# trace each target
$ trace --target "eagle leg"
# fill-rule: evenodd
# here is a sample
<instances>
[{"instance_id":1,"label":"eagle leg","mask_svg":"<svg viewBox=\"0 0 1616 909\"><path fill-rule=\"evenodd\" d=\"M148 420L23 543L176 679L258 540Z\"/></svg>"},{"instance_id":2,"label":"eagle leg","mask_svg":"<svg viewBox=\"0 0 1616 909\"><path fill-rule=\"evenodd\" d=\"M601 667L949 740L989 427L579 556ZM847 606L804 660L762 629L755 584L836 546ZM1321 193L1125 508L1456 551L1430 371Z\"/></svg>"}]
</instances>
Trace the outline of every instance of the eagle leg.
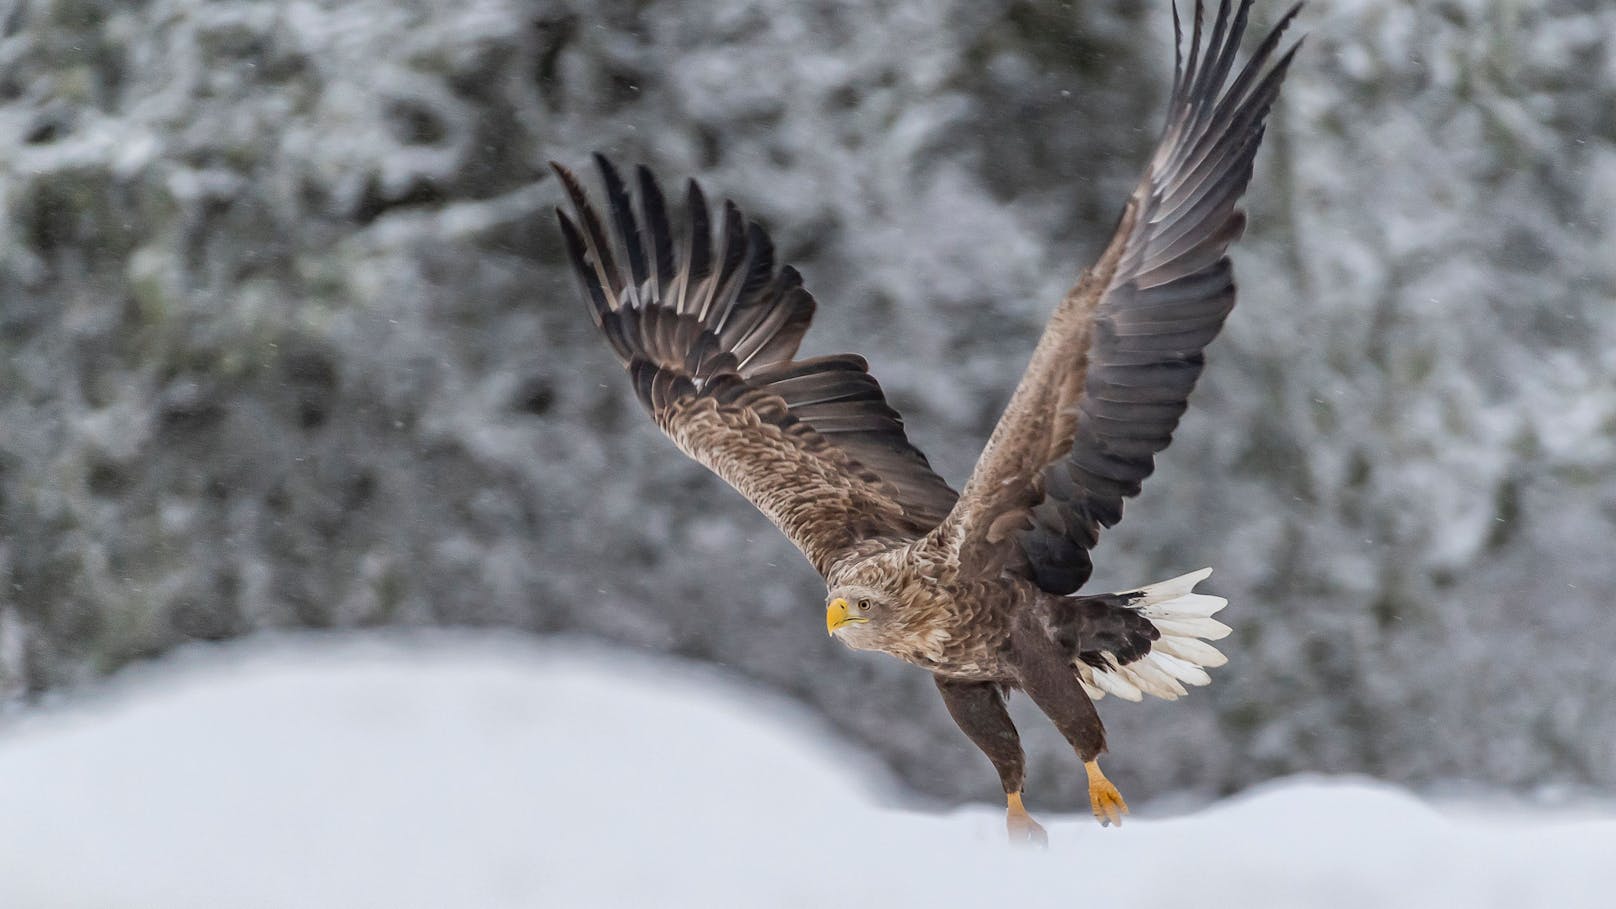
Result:
<instances>
[{"instance_id":1,"label":"eagle leg","mask_svg":"<svg viewBox=\"0 0 1616 909\"><path fill-rule=\"evenodd\" d=\"M963 680L934 675L934 680L950 714L961 729L992 762L1000 777L1007 801L1006 825L1011 843L1032 843L1047 846L1047 832L1026 811L1021 797L1025 776L1025 762L1017 731L1006 709L1006 689L1001 683Z\"/></svg>"},{"instance_id":2,"label":"eagle leg","mask_svg":"<svg viewBox=\"0 0 1616 909\"><path fill-rule=\"evenodd\" d=\"M1106 749L1105 731L1099 716L1070 662L1071 656L1051 637L1048 611L1040 604L1022 610L1013 621L1008 661L1020 686L1074 748L1088 775L1091 809L1103 826L1120 825L1122 817L1128 810L1119 793L1099 769L1098 758Z\"/></svg>"},{"instance_id":3,"label":"eagle leg","mask_svg":"<svg viewBox=\"0 0 1616 909\"><path fill-rule=\"evenodd\" d=\"M1098 760L1085 762L1084 766L1088 777L1091 808L1095 816L1103 826L1122 825L1122 815L1128 814L1129 810L1119 791L1104 775L1099 768Z\"/></svg>"}]
</instances>

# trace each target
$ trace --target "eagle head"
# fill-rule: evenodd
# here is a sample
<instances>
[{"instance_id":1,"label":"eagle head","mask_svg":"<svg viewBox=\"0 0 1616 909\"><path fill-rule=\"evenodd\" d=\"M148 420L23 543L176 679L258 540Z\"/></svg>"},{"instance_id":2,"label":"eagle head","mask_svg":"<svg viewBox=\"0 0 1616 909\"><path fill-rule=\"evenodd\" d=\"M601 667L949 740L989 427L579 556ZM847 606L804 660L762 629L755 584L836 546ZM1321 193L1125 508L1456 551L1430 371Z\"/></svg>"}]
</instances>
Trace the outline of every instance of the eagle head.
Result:
<instances>
[{"instance_id":1,"label":"eagle head","mask_svg":"<svg viewBox=\"0 0 1616 909\"><path fill-rule=\"evenodd\" d=\"M890 595L876 588L851 584L836 586L830 590L826 611L827 632L854 649L878 650L894 614L895 601Z\"/></svg>"}]
</instances>

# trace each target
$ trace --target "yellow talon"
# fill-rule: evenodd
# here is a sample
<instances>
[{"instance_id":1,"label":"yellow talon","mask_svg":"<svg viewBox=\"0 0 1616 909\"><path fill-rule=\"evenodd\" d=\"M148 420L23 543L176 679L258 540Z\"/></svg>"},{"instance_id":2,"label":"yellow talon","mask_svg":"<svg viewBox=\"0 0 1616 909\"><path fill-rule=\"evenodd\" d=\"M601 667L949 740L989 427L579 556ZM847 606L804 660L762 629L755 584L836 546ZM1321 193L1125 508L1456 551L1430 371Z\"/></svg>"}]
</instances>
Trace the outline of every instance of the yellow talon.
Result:
<instances>
[{"instance_id":1,"label":"yellow talon","mask_svg":"<svg viewBox=\"0 0 1616 909\"><path fill-rule=\"evenodd\" d=\"M1024 807L1020 791L1007 795L1007 817L1006 822L1011 844L1027 843L1048 846L1048 838L1046 830L1028 814Z\"/></svg>"},{"instance_id":2,"label":"yellow talon","mask_svg":"<svg viewBox=\"0 0 1616 909\"><path fill-rule=\"evenodd\" d=\"M1129 813L1128 807L1117 789L1103 774L1096 760L1083 763L1088 776L1091 805L1094 816L1104 826L1121 825L1123 815Z\"/></svg>"}]
</instances>

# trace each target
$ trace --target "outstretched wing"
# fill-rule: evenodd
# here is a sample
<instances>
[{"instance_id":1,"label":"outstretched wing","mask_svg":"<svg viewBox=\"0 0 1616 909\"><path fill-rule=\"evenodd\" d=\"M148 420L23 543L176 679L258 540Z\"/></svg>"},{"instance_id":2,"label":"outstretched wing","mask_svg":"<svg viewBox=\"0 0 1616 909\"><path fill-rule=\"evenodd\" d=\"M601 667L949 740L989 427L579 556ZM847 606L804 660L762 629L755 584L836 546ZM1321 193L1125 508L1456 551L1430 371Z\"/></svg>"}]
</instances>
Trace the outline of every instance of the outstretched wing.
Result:
<instances>
[{"instance_id":1,"label":"outstretched wing","mask_svg":"<svg viewBox=\"0 0 1616 909\"><path fill-rule=\"evenodd\" d=\"M622 179L608 160L597 154L611 218L611 238L573 173L551 162L574 206L577 221L558 210L562 233L593 320L630 373L636 392L660 428L687 454L721 476L779 526L822 575L867 541L916 538L936 526L958 497L907 439L899 414L890 407L863 359L853 354L794 360L816 306L791 266L775 269L773 245L765 232L725 201L719 240L713 243L710 210L697 183L688 184L688 234L676 250L661 189L645 167L637 170L639 218Z\"/></svg>"},{"instance_id":2,"label":"outstretched wing","mask_svg":"<svg viewBox=\"0 0 1616 909\"><path fill-rule=\"evenodd\" d=\"M1214 338L1236 300L1227 248L1243 231L1245 214L1235 206L1249 182L1266 119L1297 46L1268 63L1300 5L1290 9L1241 70L1229 80L1252 2L1243 0L1231 15L1230 0L1223 0L1205 48L1198 0L1187 62L1178 53L1167 127L1102 259L1063 298L953 512L934 533L932 541L953 551L967 571L1020 573L1048 592L1063 594L1077 590L1092 572L1089 553L1102 529L1120 521L1124 498L1136 495L1174 431L1203 365L1203 348ZM1182 47L1182 34L1174 7L1175 40Z\"/></svg>"}]
</instances>

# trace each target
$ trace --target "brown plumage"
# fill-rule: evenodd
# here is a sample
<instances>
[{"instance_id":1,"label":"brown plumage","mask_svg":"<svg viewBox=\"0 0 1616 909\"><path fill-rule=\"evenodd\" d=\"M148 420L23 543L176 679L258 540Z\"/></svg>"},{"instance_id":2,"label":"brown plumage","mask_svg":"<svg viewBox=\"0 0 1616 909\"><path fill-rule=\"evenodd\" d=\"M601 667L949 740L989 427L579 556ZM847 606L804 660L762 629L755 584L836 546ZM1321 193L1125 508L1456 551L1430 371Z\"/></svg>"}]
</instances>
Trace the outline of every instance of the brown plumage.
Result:
<instances>
[{"instance_id":1,"label":"brown plumage","mask_svg":"<svg viewBox=\"0 0 1616 909\"><path fill-rule=\"evenodd\" d=\"M962 494L955 494L911 443L862 357L794 358L816 308L796 269L777 266L768 234L725 201L714 242L711 209L697 184L688 183L684 237L677 245L659 186L643 166L635 174L638 211L618 170L597 154L610 221L602 221L571 171L554 165L577 216L557 213L592 318L630 374L637 396L676 445L747 497L789 537L828 582L827 627L850 647L884 651L933 672L952 716L996 765L1009 800L1012 837L1043 837L1021 806L1023 758L1003 702L1011 689L1025 691L1067 737L1088 769L1095 814L1109 823L1127 808L1097 768L1106 738L1091 699L1108 692L1134 700L1147 693L1171 699L1209 680L1203 669L1224 661L1209 643L1229 630L1210 617L1224 602L1192 591L1210 569L1126 593L1078 597L1101 528L1114 525L1168 443L1204 364L1203 353L1235 303L1228 248L1245 226L1237 205L1250 179L1266 119L1297 46L1274 57L1282 33L1298 10L1288 11L1237 74L1233 67L1251 3L1222 0L1207 41L1196 5L1187 59L1179 53L1166 128L1105 252L1060 302ZM1184 44L1175 7L1175 37Z\"/></svg>"}]
</instances>

